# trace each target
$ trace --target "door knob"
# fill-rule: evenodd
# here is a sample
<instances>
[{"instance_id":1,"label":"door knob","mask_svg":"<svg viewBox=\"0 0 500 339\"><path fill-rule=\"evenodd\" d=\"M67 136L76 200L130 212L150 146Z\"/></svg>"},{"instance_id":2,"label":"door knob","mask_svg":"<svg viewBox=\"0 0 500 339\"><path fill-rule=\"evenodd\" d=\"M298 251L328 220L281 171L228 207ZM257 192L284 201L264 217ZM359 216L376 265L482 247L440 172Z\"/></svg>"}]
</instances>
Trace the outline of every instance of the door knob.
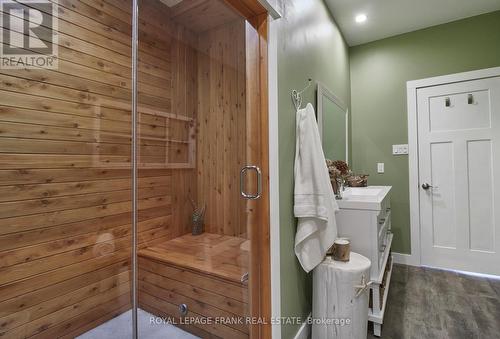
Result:
<instances>
[{"instance_id":1,"label":"door knob","mask_svg":"<svg viewBox=\"0 0 500 339\"><path fill-rule=\"evenodd\" d=\"M429 190L428 189L433 187L434 186L427 184L429 183L425 183L421 185L423 186L421 187L425 190Z\"/></svg>"}]
</instances>

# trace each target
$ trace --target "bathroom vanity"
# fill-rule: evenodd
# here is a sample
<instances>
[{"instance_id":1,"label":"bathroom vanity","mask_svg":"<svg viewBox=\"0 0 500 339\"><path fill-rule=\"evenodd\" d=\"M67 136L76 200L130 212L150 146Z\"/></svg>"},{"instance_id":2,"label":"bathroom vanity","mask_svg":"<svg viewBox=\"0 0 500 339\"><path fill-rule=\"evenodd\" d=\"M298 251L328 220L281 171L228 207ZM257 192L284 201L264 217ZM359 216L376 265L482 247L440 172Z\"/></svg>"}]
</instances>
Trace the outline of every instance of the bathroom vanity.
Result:
<instances>
[{"instance_id":1,"label":"bathroom vanity","mask_svg":"<svg viewBox=\"0 0 500 339\"><path fill-rule=\"evenodd\" d=\"M373 322L375 335L380 337L392 271L391 247L393 236L391 232L391 225L390 186L370 186L361 188L347 188L343 193L343 199L337 200L340 210L336 215L339 237L348 238L351 242L351 250L363 255L371 260L370 280L372 284L370 290L370 303L368 320Z\"/></svg>"}]
</instances>

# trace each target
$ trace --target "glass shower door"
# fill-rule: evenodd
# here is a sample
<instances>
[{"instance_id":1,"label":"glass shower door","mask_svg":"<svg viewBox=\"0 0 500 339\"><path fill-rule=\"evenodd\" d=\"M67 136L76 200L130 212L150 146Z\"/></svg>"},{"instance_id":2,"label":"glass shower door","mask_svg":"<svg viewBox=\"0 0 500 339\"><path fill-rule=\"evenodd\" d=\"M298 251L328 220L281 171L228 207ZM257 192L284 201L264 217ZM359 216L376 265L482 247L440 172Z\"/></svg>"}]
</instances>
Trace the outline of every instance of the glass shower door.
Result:
<instances>
[{"instance_id":1,"label":"glass shower door","mask_svg":"<svg viewBox=\"0 0 500 339\"><path fill-rule=\"evenodd\" d=\"M261 303L254 291L259 290L260 268L265 251L255 242L262 210L258 200L243 198L241 188L250 196L261 188L255 168L240 172L246 165L260 165L260 129L264 126L259 120L259 33L237 12L223 0L139 0L138 49L133 49L133 2L129 0L1 0L0 87L0 335L9 338L93 338L128 338L134 336L133 305L138 301L139 336L146 338L181 336L248 338L254 330L248 318Z\"/></svg>"},{"instance_id":2,"label":"glass shower door","mask_svg":"<svg viewBox=\"0 0 500 339\"><path fill-rule=\"evenodd\" d=\"M254 167L241 171L248 165L259 165L260 155L258 109L259 84L256 75L259 69L259 38L257 32L242 16L221 0L185 1L139 0L138 118L141 123L138 133L138 172L140 177L155 178L160 206L156 208L138 207L138 314L139 338L175 337L193 337L249 338L252 327L249 323L251 312L251 281L259 276L252 273L252 264L258 267L260 258L251 251L259 207L255 195L260 186L260 172ZM153 239L142 239L141 234L154 225L164 227ZM252 199L243 198L240 189L244 190ZM139 183L139 198L144 194Z\"/></svg>"}]
</instances>

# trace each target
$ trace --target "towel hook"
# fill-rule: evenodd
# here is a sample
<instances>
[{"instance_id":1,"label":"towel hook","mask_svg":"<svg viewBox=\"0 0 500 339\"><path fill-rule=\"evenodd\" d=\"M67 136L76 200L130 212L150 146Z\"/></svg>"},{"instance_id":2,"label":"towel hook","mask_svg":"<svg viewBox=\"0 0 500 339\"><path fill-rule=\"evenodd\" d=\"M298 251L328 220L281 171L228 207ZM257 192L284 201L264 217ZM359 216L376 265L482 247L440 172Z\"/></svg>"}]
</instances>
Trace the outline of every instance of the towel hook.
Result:
<instances>
[{"instance_id":1,"label":"towel hook","mask_svg":"<svg viewBox=\"0 0 500 339\"><path fill-rule=\"evenodd\" d=\"M301 108L302 102L302 94L310 87L312 83L312 79L310 77L308 80L308 83L306 87L299 91L295 90L292 90L291 95L293 103L297 111L298 110Z\"/></svg>"}]
</instances>

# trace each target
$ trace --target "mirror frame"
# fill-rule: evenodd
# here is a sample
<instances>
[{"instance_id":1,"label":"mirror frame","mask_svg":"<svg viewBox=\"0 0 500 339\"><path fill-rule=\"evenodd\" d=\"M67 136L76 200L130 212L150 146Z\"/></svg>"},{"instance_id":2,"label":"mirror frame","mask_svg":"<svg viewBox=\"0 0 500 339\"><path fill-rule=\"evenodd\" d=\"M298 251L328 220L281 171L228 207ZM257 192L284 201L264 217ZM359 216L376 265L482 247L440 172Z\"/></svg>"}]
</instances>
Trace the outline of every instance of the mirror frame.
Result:
<instances>
[{"instance_id":1,"label":"mirror frame","mask_svg":"<svg viewBox=\"0 0 500 339\"><path fill-rule=\"evenodd\" d=\"M346 163L349 163L349 111L347 105L323 84L317 81L317 95L318 127L321 141L323 138L323 98L326 97L333 102L345 112L345 116L346 142L345 159Z\"/></svg>"}]
</instances>

